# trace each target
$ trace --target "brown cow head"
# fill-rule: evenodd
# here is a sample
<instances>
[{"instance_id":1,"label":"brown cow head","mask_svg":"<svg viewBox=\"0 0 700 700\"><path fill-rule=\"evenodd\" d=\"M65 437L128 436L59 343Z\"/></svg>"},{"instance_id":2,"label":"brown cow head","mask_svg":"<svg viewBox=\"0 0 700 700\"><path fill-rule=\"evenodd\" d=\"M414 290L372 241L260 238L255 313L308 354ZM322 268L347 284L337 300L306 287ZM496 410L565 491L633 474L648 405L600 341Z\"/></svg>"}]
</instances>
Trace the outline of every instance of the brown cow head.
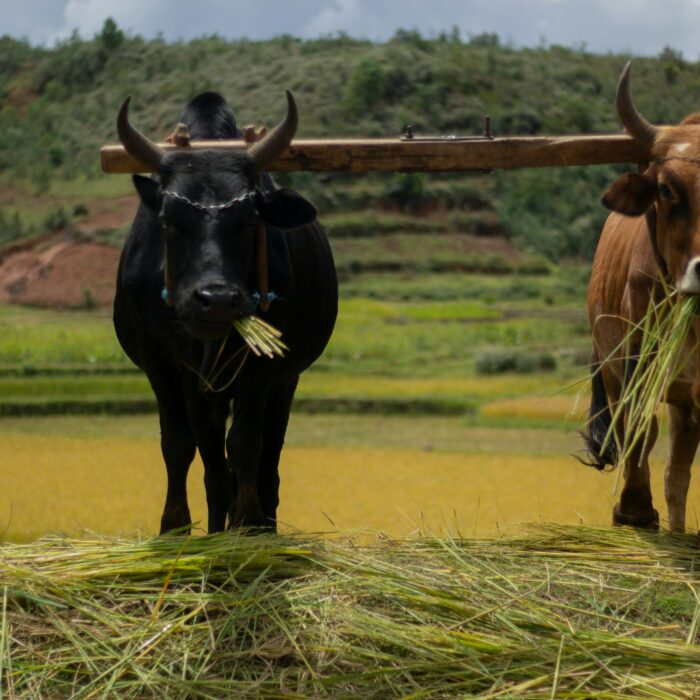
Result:
<instances>
[{"instance_id":1,"label":"brown cow head","mask_svg":"<svg viewBox=\"0 0 700 700\"><path fill-rule=\"evenodd\" d=\"M628 133L649 149L652 165L643 173L628 173L620 177L604 195L602 201L610 209L628 216L639 216L648 212L653 244L663 273L667 274L673 284L683 293L700 294L700 113L691 115L674 127L657 127L649 124L633 106L629 92L629 62L621 74L617 91L617 111Z\"/></svg>"}]
</instances>

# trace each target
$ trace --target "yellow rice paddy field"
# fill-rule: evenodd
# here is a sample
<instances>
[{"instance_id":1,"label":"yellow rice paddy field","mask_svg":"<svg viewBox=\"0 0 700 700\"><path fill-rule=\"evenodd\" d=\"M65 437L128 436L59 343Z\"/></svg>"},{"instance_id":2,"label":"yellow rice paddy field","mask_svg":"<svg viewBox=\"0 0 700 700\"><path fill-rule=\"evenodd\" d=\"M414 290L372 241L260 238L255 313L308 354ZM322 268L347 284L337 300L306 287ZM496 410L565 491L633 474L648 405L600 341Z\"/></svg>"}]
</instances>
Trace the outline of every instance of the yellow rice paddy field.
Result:
<instances>
[{"instance_id":1,"label":"yellow rice paddy field","mask_svg":"<svg viewBox=\"0 0 700 700\"><path fill-rule=\"evenodd\" d=\"M283 454L280 520L288 530L327 531L370 530L397 536L423 531L486 535L532 521L608 525L614 497L615 474L602 474L583 466L571 456L580 446L575 431L471 428L455 420L404 418L294 416L290 426L290 441ZM160 454L155 416L122 418L89 418L21 420L0 422L0 531L3 539L28 540L47 533L91 530L106 534L155 533L165 493L165 472ZM201 462L192 466L189 483L193 519L204 524L206 517ZM653 466L655 502L664 519L662 476L664 444L656 452ZM699 503L700 489L695 483L690 497L689 528L698 527L694 504Z\"/></svg>"}]
</instances>

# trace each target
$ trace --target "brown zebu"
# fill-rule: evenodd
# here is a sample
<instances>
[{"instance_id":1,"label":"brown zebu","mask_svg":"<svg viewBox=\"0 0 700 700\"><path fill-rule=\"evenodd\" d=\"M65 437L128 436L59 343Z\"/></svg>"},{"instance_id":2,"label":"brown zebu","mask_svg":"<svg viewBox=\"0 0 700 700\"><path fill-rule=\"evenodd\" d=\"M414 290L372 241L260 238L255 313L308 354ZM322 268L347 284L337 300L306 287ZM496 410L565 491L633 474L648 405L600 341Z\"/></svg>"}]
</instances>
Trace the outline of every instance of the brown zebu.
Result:
<instances>
[{"instance_id":1,"label":"brown zebu","mask_svg":"<svg viewBox=\"0 0 700 700\"><path fill-rule=\"evenodd\" d=\"M600 469L617 462L617 447L612 441L603 449L604 437L611 423L624 380L625 370L629 373L639 349L640 337L624 342L631 325L645 316L650 298L659 299L666 293L662 280L684 294L700 294L700 113L689 116L677 126L653 126L634 108L629 93L629 63L620 76L617 92L617 110L627 132L649 150L650 166L642 173L629 173L620 177L603 196L603 203L612 210L604 226L594 260L588 295L588 310L593 333L593 389L589 422L585 437L593 465ZM692 354L678 380L672 384L665 397L670 417L670 445L665 474L665 493L672 531L684 532L687 493L691 466L700 438L700 365L696 352L692 352L700 322L695 319L687 351ZM658 529L659 517L652 503L648 457L658 434L657 422L654 418L647 441L641 441L624 462L624 488L613 512L613 523ZM624 425L617 424L615 428L619 444L623 444Z\"/></svg>"}]
</instances>

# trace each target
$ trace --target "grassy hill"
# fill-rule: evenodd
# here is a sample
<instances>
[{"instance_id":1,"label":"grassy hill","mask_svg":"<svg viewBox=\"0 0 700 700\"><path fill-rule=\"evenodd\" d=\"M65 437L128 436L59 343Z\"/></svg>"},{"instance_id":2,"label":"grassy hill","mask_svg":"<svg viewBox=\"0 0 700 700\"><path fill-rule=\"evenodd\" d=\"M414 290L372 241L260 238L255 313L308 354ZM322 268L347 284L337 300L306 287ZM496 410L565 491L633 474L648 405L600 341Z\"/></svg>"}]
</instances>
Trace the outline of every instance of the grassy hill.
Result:
<instances>
[{"instance_id":1,"label":"grassy hill","mask_svg":"<svg viewBox=\"0 0 700 700\"><path fill-rule=\"evenodd\" d=\"M558 47L516 50L489 34L463 41L456 35L427 40L415 32L400 32L387 43L375 44L344 36L308 41L283 36L265 42L229 41L213 37L175 44L125 35L112 22L88 42L75 37L49 50L6 37L0 40L0 248L54 229L120 245L134 204L118 199L131 191L129 177L105 176L98 171L99 145L115 139L114 116L124 96L133 95L133 121L154 139L168 134L186 101L202 89L218 89L233 103L240 123L273 123L282 115L284 88L293 89L301 108L300 136L393 135L412 122L417 133L479 133L487 113L497 134L600 131L619 129L613 103L615 82L628 56L590 54L584 50ZM333 343L317 370L337 376L364 373L408 377L432 376L435 372L464 375L548 370L538 364L552 356L567 380L582 373L589 340L581 315L587 275L584 261L591 256L606 211L598 202L599 193L614 176L615 168L606 166L483 174L279 174L279 181L296 187L317 204L331 239L346 303ZM60 339L29 341L25 334L26 314L0 318L6 338L0 349L0 362L12 371L38 368L113 363L126 368L107 319L97 316L101 335L110 339L106 346L90 341L73 353ZM669 51L656 58L636 59L633 89L638 102L650 119L674 120L691 110L692 87L700 81L700 67ZM27 386L7 383L5 403L27 394ZM41 393L60 401L71 398L59 387ZM98 380L89 394L102 401L105 393ZM36 327L44 332L53 322L38 314ZM489 314L473 319L471 301ZM427 305L418 318L408 303ZM573 259L578 264L559 268L551 263ZM111 219L102 229L85 222ZM308 396L310 401L329 398L322 392ZM351 308L366 314L354 318ZM92 327L81 315L77 322ZM663 90L664 102L654 99Z\"/></svg>"},{"instance_id":2,"label":"grassy hill","mask_svg":"<svg viewBox=\"0 0 700 700\"><path fill-rule=\"evenodd\" d=\"M231 101L241 124L275 122L284 108L283 89L293 89L301 109L300 137L397 135L410 122L418 133L480 133L485 115L490 115L495 133L571 133L619 130L613 101L615 82L628 55L593 55L581 48L573 49L557 46L517 50L500 43L496 35L480 35L463 42L457 34L429 40L414 31L401 31L382 45L341 36L308 41L285 36L266 41L227 41L215 36L182 43L126 35L110 20L91 41L74 37L49 50L7 37L0 38L0 183L18 185L38 200L78 177L85 201L98 189L124 189L114 177L108 185L100 184L97 155L100 144L115 140L114 116L125 95L133 95L133 119L143 131L157 138L169 133L186 101L202 90L217 89ZM612 167L557 171L531 171L476 177L375 176L367 178L299 173L283 179L322 200L323 211L342 211L367 205L388 194L403 205L445 193L456 183L469 182L481 209L495 213L495 222L520 245L552 258L590 256L604 213L597 201L600 191L613 175ZM700 67L668 48L657 58L635 58L633 89L637 103L651 121L673 122L694 109L693 98L700 85ZM49 209L5 197L0 222L0 244L70 221L82 201L68 208L55 204ZM474 197L456 203L458 208L474 210ZM358 197L348 203L347 188L354 188ZM488 219L473 225L495 227Z\"/></svg>"}]
</instances>

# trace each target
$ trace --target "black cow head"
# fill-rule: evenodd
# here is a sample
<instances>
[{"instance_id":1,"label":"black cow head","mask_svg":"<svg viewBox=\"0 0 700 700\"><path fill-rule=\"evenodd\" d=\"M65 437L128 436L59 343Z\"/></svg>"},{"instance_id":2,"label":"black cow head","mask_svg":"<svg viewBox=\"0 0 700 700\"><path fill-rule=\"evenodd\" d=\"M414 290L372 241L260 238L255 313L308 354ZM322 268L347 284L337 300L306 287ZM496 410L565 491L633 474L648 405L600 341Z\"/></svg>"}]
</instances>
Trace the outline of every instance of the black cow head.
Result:
<instances>
[{"instance_id":1,"label":"black cow head","mask_svg":"<svg viewBox=\"0 0 700 700\"><path fill-rule=\"evenodd\" d=\"M189 333L200 339L216 339L225 335L232 321L253 313L257 305L252 293L256 283L256 237L259 224L269 224L282 229L296 228L314 220L316 211L310 203L292 190L279 189L263 192L258 185L260 172L280 155L291 143L298 124L297 109L291 93L287 90L288 113L280 124L246 152L187 149L166 151L152 142L131 125L128 119L129 97L121 107L117 122L119 138L125 149L157 175L157 179L134 176L134 182L142 202L158 219L164 238L164 294Z\"/></svg>"}]
</instances>

